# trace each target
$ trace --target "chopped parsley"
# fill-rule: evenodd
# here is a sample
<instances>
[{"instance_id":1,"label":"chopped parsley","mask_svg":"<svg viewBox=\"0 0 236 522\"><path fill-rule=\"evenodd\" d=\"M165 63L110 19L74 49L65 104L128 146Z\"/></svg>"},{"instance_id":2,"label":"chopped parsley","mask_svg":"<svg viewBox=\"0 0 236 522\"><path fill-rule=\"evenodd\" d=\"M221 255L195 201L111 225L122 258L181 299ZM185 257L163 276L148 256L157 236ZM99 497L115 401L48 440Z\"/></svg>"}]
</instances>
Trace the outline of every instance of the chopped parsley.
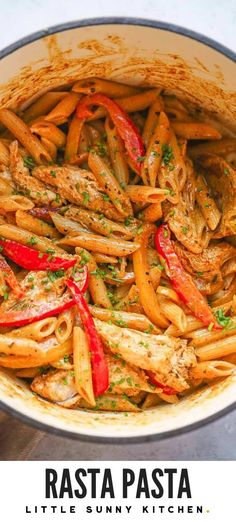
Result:
<instances>
[{"instance_id":1,"label":"chopped parsley","mask_svg":"<svg viewBox=\"0 0 236 522\"><path fill-rule=\"evenodd\" d=\"M61 198L59 197L61 196L57 193L55 198L55 202L58 203L60 203Z\"/></svg>"},{"instance_id":2,"label":"chopped parsley","mask_svg":"<svg viewBox=\"0 0 236 522\"><path fill-rule=\"evenodd\" d=\"M145 160L146 156L138 156L137 159L138 162L141 163Z\"/></svg>"},{"instance_id":3,"label":"chopped parsley","mask_svg":"<svg viewBox=\"0 0 236 522\"><path fill-rule=\"evenodd\" d=\"M163 144L162 149L162 161L164 164L165 165L169 165L170 161L172 160L174 156L173 155L173 150L171 146L167 144Z\"/></svg>"},{"instance_id":4,"label":"chopped parsley","mask_svg":"<svg viewBox=\"0 0 236 522\"><path fill-rule=\"evenodd\" d=\"M85 205L90 201L90 197L88 193L89 192L84 192L86 191L82 192L83 198L83 204Z\"/></svg>"},{"instance_id":5,"label":"chopped parsley","mask_svg":"<svg viewBox=\"0 0 236 522\"><path fill-rule=\"evenodd\" d=\"M30 156L25 156L23 159L24 168L25 167L30 169L34 169L36 166L36 165L32 157Z\"/></svg>"},{"instance_id":6,"label":"chopped parsley","mask_svg":"<svg viewBox=\"0 0 236 522\"><path fill-rule=\"evenodd\" d=\"M48 277L51 282L53 282L59 278L63 277L65 274L65 272L63 268L60 269L56 271L50 271L50 269L47 273Z\"/></svg>"},{"instance_id":7,"label":"chopped parsley","mask_svg":"<svg viewBox=\"0 0 236 522\"><path fill-rule=\"evenodd\" d=\"M50 173L51 176L55 178L56 176L56 171L55 170L51 170Z\"/></svg>"},{"instance_id":8,"label":"chopped parsley","mask_svg":"<svg viewBox=\"0 0 236 522\"><path fill-rule=\"evenodd\" d=\"M229 316L225 316L224 312L225 311L221 308L217 310L215 314L218 324L224 328L225 330L234 329L236 326L235 324Z\"/></svg>"},{"instance_id":9,"label":"chopped parsley","mask_svg":"<svg viewBox=\"0 0 236 522\"><path fill-rule=\"evenodd\" d=\"M37 240L33 235L27 242L28 244L32 246L36 244L37 244Z\"/></svg>"},{"instance_id":10,"label":"chopped parsley","mask_svg":"<svg viewBox=\"0 0 236 522\"><path fill-rule=\"evenodd\" d=\"M187 234L188 230L188 227L186 226L182 226L182 230L183 234Z\"/></svg>"},{"instance_id":11,"label":"chopped parsley","mask_svg":"<svg viewBox=\"0 0 236 522\"><path fill-rule=\"evenodd\" d=\"M98 278L100 278L104 279L106 276L106 271L99 268L97 268L97 269L90 272L90 275L93 275L97 277Z\"/></svg>"},{"instance_id":12,"label":"chopped parsley","mask_svg":"<svg viewBox=\"0 0 236 522\"><path fill-rule=\"evenodd\" d=\"M108 202L109 200L110 202L110 199L108 195L106 194L102 194L103 200Z\"/></svg>"},{"instance_id":13,"label":"chopped parsley","mask_svg":"<svg viewBox=\"0 0 236 522\"><path fill-rule=\"evenodd\" d=\"M67 363L68 363L70 359L70 355L69 354L65 354L64 357L64 362Z\"/></svg>"}]
</instances>

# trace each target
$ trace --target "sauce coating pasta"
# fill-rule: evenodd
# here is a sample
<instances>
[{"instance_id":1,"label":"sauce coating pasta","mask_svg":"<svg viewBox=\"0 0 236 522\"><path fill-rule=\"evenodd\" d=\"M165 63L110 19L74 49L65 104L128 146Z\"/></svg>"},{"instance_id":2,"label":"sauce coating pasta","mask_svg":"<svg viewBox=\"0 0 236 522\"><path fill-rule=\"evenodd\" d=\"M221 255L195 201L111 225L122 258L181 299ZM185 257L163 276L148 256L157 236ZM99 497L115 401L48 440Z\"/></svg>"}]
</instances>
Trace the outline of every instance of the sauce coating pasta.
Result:
<instances>
[{"instance_id":1,"label":"sauce coating pasta","mask_svg":"<svg viewBox=\"0 0 236 522\"><path fill-rule=\"evenodd\" d=\"M236 173L230 154L236 152L236 137L227 138L224 127L205 122L201 112L201 122L184 101L155 88L146 89L97 78L89 78L77 81L67 89L48 92L18 115L7 108L0 109L0 123L7 131L0 138L0 365L26 381L34 394L66 408L84 408L137 413L143 409L160 406L163 401L174 404L199 387L229 377L235 371L236 337ZM22 256L26 256L28 269L22 263Z\"/></svg>"}]
</instances>

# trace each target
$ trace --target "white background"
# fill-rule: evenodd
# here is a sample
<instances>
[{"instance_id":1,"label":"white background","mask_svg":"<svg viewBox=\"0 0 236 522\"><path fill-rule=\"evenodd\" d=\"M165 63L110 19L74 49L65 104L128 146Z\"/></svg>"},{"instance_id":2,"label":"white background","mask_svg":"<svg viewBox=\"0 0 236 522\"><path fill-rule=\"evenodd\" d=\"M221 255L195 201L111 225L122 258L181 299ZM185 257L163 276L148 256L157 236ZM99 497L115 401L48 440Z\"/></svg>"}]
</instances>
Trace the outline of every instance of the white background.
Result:
<instances>
[{"instance_id":1,"label":"white background","mask_svg":"<svg viewBox=\"0 0 236 522\"><path fill-rule=\"evenodd\" d=\"M160 479L164 489L165 495L160 500L145 499L144 494L141 499L135 499L138 477L138 472L140 468L144 467L142 462L124 463L125 462L101 463L82 462L78 463L62 462L64 463L52 462L45 463L35 462L1 463L0 488L0 508L1 520L8 522L15 520L19 522L67 522L111 522L140 522L220 522L224 521L235 522L236 518L235 497L235 476L234 463L218 462L194 462L190 463L172 462L146 463L149 489L157 489L151 480L151 471L156 468L178 468L177 479L174 483L173 494L174 498L168 500L167 493L167 475ZM77 489L78 485L73 478L76 468L100 468L111 467L115 496L115 500L110 500L109 495L103 500L99 500L103 472L98 476L102 477L97 480L97 499L91 500L90 493L90 481L87 476L83 480L88 489L88 497L82 500L70 499L65 494L65 499L45 499L45 467L57 469L60 479L63 468L69 468L71 473L71 480L73 489ZM165 506L188 505L192 506L201 505L205 508L203 514L175 514L148 514L142 515L142 505L160 505ZM31 506L38 505L76 506L79 511L74 514L25 514L25 505ZM93 506L110 505L133 506L129 516L125 511L121 514L86 514L86 505ZM177 500L177 494L181 467L187 467L189 476L192 498L186 500L186 495ZM133 487L128 488L128 499L122 499L122 471L124 467L134 469L136 479ZM58 480L58 492L60 489L60 480Z\"/></svg>"},{"instance_id":2,"label":"white background","mask_svg":"<svg viewBox=\"0 0 236 522\"><path fill-rule=\"evenodd\" d=\"M92 17L107 16L126 16L150 18L181 25L206 35L222 43L232 49L236 47L235 29L236 25L236 0L0 0L0 49L21 37L48 26L73 20Z\"/></svg>"}]
</instances>

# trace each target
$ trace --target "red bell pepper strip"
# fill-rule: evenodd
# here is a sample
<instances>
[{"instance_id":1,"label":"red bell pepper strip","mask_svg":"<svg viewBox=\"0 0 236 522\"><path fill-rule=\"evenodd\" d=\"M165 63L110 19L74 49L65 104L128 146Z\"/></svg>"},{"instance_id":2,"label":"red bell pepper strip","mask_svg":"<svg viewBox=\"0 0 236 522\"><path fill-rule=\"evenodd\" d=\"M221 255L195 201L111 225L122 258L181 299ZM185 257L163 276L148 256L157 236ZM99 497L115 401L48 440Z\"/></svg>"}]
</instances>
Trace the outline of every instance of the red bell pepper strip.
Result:
<instances>
[{"instance_id":1,"label":"red bell pepper strip","mask_svg":"<svg viewBox=\"0 0 236 522\"><path fill-rule=\"evenodd\" d=\"M8 264L5 259L1 256L0 257L0 270L3 274L4 279L8 285L13 291L16 295L17 297L21 298L24 294L24 293L21 288L13 271Z\"/></svg>"},{"instance_id":2,"label":"red bell pepper strip","mask_svg":"<svg viewBox=\"0 0 236 522\"><path fill-rule=\"evenodd\" d=\"M42 253L34 249L11 240L0 240L0 247L2 248L2 252L9 258L24 269L37 271L38 270L47 270L56 271L60 269L67 269L75 265L77 259L64 259L54 255L50 254Z\"/></svg>"},{"instance_id":3,"label":"red bell pepper strip","mask_svg":"<svg viewBox=\"0 0 236 522\"><path fill-rule=\"evenodd\" d=\"M71 279L68 279L67 284L76 302L82 323L84 327L87 337L91 354L92 376L94 393L96 397L104 393L108 389L109 383L109 376L108 369L104 354L103 345L100 336L96 330L95 325L87 304L80 290L75 282Z\"/></svg>"},{"instance_id":4,"label":"red bell pepper strip","mask_svg":"<svg viewBox=\"0 0 236 522\"><path fill-rule=\"evenodd\" d=\"M79 100L76 111L77 117L85 120L93 114L89 107L93 105L103 106L108 112L120 136L124 140L125 147L137 170L140 174L142 159L145 153L142 139L136 127L132 121L122 108L120 107L118 103L102 94L95 94L93 95L84 97Z\"/></svg>"},{"instance_id":5,"label":"red bell pepper strip","mask_svg":"<svg viewBox=\"0 0 236 522\"><path fill-rule=\"evenodd\" d=\"M151 383L156 386L162 389L164 394L169 395L174 395L177 393L178 393L175 389L169 386L163 384L158 381L155 376L155 373L151 371L146 371L146 373L148 376Z\"/></svg>"},{"instance_id":6,"label":"red bell pepper strip","mask_svg":"<svg viewBox=\"0 0 236 522\"><path fill-rule=\"evenodd\" d=\"M155 243L158 253L165 261L170 279L173 287L182 301L190 308L196 318L200 320L206 327L212 324L215 329L219 329L221 328L206 301L196 286L191 276L184 269L174 249L173 242L171 241L169 228L167 224L162 224L157 230L155 237Z\"/></svg>"},{"instance_id":7,"label":"red bell pepper strip","mask_svg":"<svg viewBox=\"0 0 236 522\"><path fill-rule=\"evenodd\" d=\"M27 325L45 318L53 316L58 314L61 312L70 308L76 304L75 300L68 291L63 296L54 301L37 304L37 300L35 303L30 302L29 307L25 309L21 310L15 310L11 309L3 312L3 314L0 310L0 327L17 327ZM86 291L88 284L88 271L86 265L82 268L84 269L83 273L79 274L80 278L79 280L76 273L76 279L78 287L81 293Z\"/></svg>"}]
</instances>

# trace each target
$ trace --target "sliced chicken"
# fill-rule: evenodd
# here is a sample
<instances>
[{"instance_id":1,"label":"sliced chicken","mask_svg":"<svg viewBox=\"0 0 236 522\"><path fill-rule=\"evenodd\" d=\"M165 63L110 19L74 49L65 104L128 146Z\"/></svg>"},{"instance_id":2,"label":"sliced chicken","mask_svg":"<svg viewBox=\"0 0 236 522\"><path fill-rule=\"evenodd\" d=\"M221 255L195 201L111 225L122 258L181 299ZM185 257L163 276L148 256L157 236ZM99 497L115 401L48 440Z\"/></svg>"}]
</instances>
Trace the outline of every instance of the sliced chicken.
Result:
<instances>
[{"instance_id":1,"label":"sliced chicken","mask_svg":"<svg viewBox=\"0 0 236 522\"><path fill-rule=\"evenodd\" d=\"M19 284L24 292L24 296L19 300L13 292L11 291L7 300L3 301L0 306L0 314L9 311L20 311L32 307L40 309L45 303L51 302L56 303L56 300L62 295L66 288L66 281L68 274L53 281L52 282L46 271L35 271L37 272L30 271Z\"/></svg>"},{"instance_id":2,"label":"sliced chicken","mask_svg":"<svg viewBox=\"0 0 236 522\"><path fill-rule=\"evenodd\" d=\"M116 394L122 394L124 393L129 396L135 396L139 391L153 392L153 389L148 382L148 378L143 370L127 363L121 358L111 354L106 354L106 359L108 367L109 373L109 392Z\"/></svg>"},{"instance_id":3,"label":"sliced chicken","mask_svg":"<svg viewBox=\"0 0 236 522\"><path fill-rule=\"evenodd\" d=\"M199 163L206 169L206 179L213 192L213 195L216 199L222 212L222 217L221 222L214 234L214 238L221 238L226 236L235 235L236 231L236 170L221 157L213 155L209 155L198 158Z\"/></svg>"},{"instance_id":4,"label":"sliced chicken","mask_svg":"<svg viewBox=\"0 0 236 522\"><path fill-rule=\"evenodd\" d=\"M122 220L120 214L110 202L108 197L102 193L101 189L98 184L94 175L90 172L81 168L67 165L61 166L54 165L50 167L40 166L35 168L32 172L33 176L41 182L55 186L59 194L70 202L76 204L103 214L110 219L118 220ZM54 174L53 176L51 175L52 169Z\"/></svg>"},{"instance_id":5,"label":"sliced chicken","mask_svg":"<svg viewBox=\"0 0 236 522\"><path fill-rule=\"evenodd\" d=\"M126 362L142 369L154 371L158 377L159 383L173 387L176 391L180 392L188 388L188 379L189 369L194 367L197 363L193 347L187 346L186 340L174 338L166 335L152 335L143 333L125 328L121 328L95 319L96 327L104 342L114 354L121 356Z\"/></svg>"},{"instance_id":6,"label":"sliced chicken","mask_svg":"<svg viewBox=\"0 0 236 522\"><path fill-rule=\"evenodd\" d=\"M74 380L73 373L65 370L54 370L41 376L36 376L31 384L31 389L40 396L53 402L61 402L66 401L73 398L77 393L75 386Z\"/></svg>"},{"instance_id":7,"label":"sliced chicken","mask_svg":"<svg viewBox=\"0 0 236 522\"><path fill-rule=\"evenodd\" d=\"M30 197L35 204L39 206L57 206L66 202L62 200L58 194L49 188L41 181L32 177L28 168L24 166L24 162L20 153L18 149L18 141L13 141L10 146L10 168L13 179L19 191L23 191L25 195Z\"/></svg>"}]
</instances>

